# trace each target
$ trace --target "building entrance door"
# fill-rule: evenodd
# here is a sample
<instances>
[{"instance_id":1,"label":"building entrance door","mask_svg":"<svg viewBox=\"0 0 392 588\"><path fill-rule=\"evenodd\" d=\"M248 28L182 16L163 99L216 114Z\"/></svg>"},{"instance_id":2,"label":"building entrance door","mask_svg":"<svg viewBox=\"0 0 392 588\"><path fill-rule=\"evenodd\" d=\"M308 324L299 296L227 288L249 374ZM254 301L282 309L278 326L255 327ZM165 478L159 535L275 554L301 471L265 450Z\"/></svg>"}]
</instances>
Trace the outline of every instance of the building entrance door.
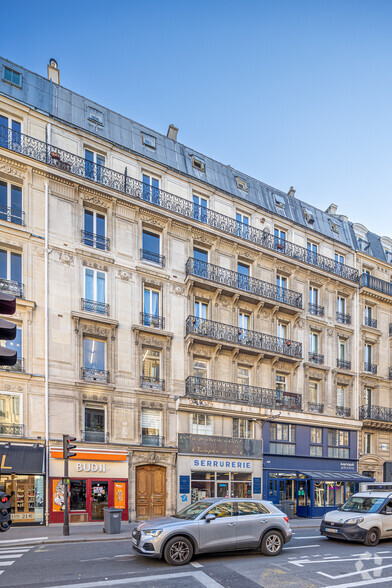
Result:
<instances>
[{"instance_id":1,"label":"building entrance door","mask_svg":"<svg viewBox=\"0 0 392 588\"><path fill-rule=\"evenodd\" d=\"M161 466L152 465L137 466L136 473L136 515L137 519L146 519L158 516L164 516L166 508L166 468Z\"/></svg>"}]
</instances>

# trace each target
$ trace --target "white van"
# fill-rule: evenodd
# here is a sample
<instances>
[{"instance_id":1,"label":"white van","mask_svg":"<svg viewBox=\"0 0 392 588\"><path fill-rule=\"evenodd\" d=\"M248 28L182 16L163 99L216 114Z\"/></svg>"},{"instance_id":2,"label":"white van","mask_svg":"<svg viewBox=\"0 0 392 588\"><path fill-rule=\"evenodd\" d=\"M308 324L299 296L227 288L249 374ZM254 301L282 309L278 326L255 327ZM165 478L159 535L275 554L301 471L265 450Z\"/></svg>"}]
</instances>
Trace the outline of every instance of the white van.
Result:
<instances>
[{"instance_id":1,"label":"white van","mask_svg":"<svg viewBox=\"0 0 392 588\"><path fill-rule=\"evenodd\" d=\"M373 546L377 545L380 539L392 538L392 492L375 489L357 493L350 497L345 504L341 506L336 510L328 512L325 514L320 526L320 533L330 539L343 539L353 541L359 541L368 546Z\"/></svg>"}]
</instances>

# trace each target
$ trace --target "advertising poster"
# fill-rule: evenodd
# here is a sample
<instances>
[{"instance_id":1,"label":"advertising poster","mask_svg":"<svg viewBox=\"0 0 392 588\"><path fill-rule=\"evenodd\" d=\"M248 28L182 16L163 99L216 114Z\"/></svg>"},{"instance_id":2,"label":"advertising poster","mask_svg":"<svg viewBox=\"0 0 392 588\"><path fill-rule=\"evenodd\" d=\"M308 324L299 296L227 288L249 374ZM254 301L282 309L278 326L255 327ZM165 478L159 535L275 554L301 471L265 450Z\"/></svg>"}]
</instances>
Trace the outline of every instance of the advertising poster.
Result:
<instances>
[{"instance_id":1,"label":"advertising poster","mask_svg":"<svg viewBox=\"0 0 392 588\"><path fill-rule=\"evenodd\" d=\"M126 500L125 491L125 482L115 482L114 485L114 507L121 509L125 509L126 507L126 503L125 498Z\"/></svg>"}]
</instances>

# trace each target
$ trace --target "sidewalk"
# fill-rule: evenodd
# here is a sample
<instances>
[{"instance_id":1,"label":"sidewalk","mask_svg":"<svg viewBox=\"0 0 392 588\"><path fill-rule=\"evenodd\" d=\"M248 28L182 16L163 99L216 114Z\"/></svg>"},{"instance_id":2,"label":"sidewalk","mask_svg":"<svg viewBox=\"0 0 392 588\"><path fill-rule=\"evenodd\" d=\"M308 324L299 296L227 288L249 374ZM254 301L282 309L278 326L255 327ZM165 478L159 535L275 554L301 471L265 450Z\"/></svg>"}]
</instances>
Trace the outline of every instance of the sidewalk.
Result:
<instances>
[{"instance_id":1,"label":"sidewalk","mask_svg":"<svg viewBox=\"0 0 392 588\"><path fill-rule=\"evenodd\" d=\"M118 540L130 540L132 530L137 523L130 523L122 521L120 534L107 534L103 533L103 522L95 523L76 523L70 524L70 536L63 536L63 524L52 524L48 526L24 527L13 526L5 533L0 533L0 548L11 546L14 544L20 545L27 544L31 545L53 543ZM290 520L290 525L292 529L318 529L320 525L321 519L294 518Z\"/></svg>"}]
</instances>

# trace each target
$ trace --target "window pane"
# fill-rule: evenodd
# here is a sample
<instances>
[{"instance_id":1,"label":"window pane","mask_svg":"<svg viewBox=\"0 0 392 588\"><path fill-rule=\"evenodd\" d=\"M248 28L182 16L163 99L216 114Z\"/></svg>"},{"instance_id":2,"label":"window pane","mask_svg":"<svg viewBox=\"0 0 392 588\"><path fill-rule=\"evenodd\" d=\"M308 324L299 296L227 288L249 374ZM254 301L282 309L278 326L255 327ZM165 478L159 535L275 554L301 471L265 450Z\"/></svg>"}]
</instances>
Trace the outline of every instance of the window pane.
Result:
<instances>
[{"instance_id":1,"label":"window pane","mask_svg":"<svg viewBox=\"0 0 392 588\"><path fill-rule=\"evenodd\" d=\"M260 513L259 508L257 503L249 502L238 502L237 505L238 512L238 516L257 515L261 514Z\"/></svg>"},{"instance_id":2,"label":"window pane","mask_svg":"<svg viewBox=\"0 0 392 588\"><path fill-rule=\"evenodd\" d=\"M105 370L105 343L102 341L91 339L84 339L84 367L89 368L101 370Z\"/></svg>"},{"instance_id":3,"label":"window pane","mask_svg":"<svg viewBox=\"0 0 392 588\"><path fill-rule=\"evenodd\" d=\"M142 247L143 245L143 250L159 255L160 253L160 236L146 231L143 231L143 240Z\"/></svg>"},{"instance_id":4,"label":"window pane","mask_svg":"<svg viewBox=\"0 0 392 588\"><path fill-rule=\"evenodd\" d=\"M213 514L218 518L223 518L230 517L234 516L234 505L231 501L227 503L223 503L216 506L214 506L206 513L209 514Z\"/></svg>"},{"instance_id":5,"label":"window pane","mask_svg":"<svg viewBox=\"0 0 392 588\"><path fill-rule=\"evenodd\" d=\"M208 252L195 248L194 248L193 252L193 256L196 260L208 263Z\"/></svg>"},{"instance_id":6,"label":"window pane","mask_svg":"<svg viewBox=\"0 0 392 588\"><path fill-rule=\"evenodd\" d=\"M2 213L1 219L2 218L6 218L6 214L3 216L4 213L6 213L6 209L8 205L7 198L7 184L4 182L0 181L0 213Z\"/></svg>"},{"instance_id":7,"label":"window pane","mask_svg":"<svg viewBox=\"0 0 392 588\"><path fill-rule=\"evenodd\" d=\"M102 237L105 237L105 216L97 213L96 218L96 234Z\"/></svg>"},{"instance_id":8,"label":"window pane","mask_svg":"<svg viewBox=\"0 0 392 588\"><path fill-rule=\"evenodd\" d=\"M97 299L96 297L97 302L100 302L105 303L105 282L106 274L102 272L97 272Z\"/></svg>"},{"instance_id":9,"label":"window pane","mask_svg":"<svg viewBox=\"0 0 392 588\"><path fill-rule=\"evenodd\" d=\"M23 282L22 281L22 260L21 255L15 253L11 253L11 280L13 280L19 283Z\"/></svg>"},{"instance_id":10,"label":"window pane","mask_svg":"<svg viewBox=\"0 0 392 588\"><path fill-rule=\"evenodd\" d=\"M94 216L92 211L85 210L84 213L84 230L91 233L94 233Z\"/></svg>"},{"instance_id":11,"label":"window pane","mask_svg":"<svg viewBox=\"0 0 392 588\"><path fill-rule=\"evenodd\" d=\"M18 359L22 357L22 332L21 328L17 328L16 332L16 336L14 340L8 341L5 342L5 347L9 349L11 349L17 351L17 355Z\"/></svg>"},{"instance_id":12,"label":"window pane","mask_svg":"<svg viewBox=\"0 0 392 588\"><path fill-rule=\"evenodd\" d=\"M70 511L86 511L86 480L70 480Z\"/></svg>"}]
</instances>

